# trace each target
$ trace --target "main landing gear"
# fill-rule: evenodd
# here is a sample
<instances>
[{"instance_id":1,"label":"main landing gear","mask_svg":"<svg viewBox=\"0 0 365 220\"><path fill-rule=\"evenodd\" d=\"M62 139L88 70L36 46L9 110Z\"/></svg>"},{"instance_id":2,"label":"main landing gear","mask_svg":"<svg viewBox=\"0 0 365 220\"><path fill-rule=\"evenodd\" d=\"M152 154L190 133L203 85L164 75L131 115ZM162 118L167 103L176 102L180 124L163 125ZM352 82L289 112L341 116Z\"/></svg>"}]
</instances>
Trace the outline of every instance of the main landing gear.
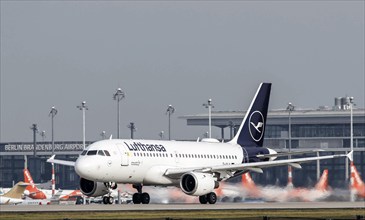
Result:
<instances>
[{"instance_id":1,"label":"main landing gear","mask_svg":"<svg viewBox=\"0 0 365 220\"><path fill-rule=\"evenodd\" d=\"M133 198L132 199L134 204L149 204L150 200L150 198L149 194L145 192L146 193L142 193L142 185L140 184L136 184L138 185L133 185L133 188L137 189L138 192L133 194Z\"/></svg>"},{"instance_id":2,"label":"main landing gear","mask_svg":"<svg viewBox=\"0 0 365 220\"><path fill-rule=\"evenodd\" d=\"M199 197L199 202L202 204L207 204L207 203L211 204L215 204L217 201L217 195L213 192L207 194L206 195L200 196Z\"/></svg>"}]
</instances>

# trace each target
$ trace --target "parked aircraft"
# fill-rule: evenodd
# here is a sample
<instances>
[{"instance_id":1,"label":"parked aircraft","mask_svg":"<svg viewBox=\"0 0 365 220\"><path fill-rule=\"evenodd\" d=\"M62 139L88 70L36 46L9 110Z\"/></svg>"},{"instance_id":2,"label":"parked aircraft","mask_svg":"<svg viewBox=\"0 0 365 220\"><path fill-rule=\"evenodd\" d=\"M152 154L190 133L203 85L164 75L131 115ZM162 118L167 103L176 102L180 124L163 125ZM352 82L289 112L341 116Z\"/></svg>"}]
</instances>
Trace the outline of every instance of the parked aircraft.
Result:
<instances>
[{"instance_id":1,"label":"parked aircraft","mask_svg":"<svg viewBox=\"0 0 365 220\"><path fill-rule=\"evenodd\" d=\"M118 183L125 183L132 184L137 191L133 196L133 202L137 204L142 203L147 205L150 201L150 194L141 191L144 185L160 186L178 186L186 195L199 196L200 203L204 204L208 203L213 204L218 200L214 190L219 187L219 182L248 171L263 172L262 168L285 165L289 164L299 166L300 163L342 157L352 157L352 151L347 155L336 155L280 160L274 161L275 157L270 157L270 154L275 155L276 151L263 147L263 142L271 87L271 83L261 83L236 135L229 143L194 142L178 141L144 140L114 139L98 141L90 145L81 154L75 162L55 159L55 154L47 161L53 163L74 166L76 172L80 177L80 188L83 194L91 197L106 195L105 203L113 203L113 198L109 194L111 189L115 189ZM269 157L258 157L258 155L264 155Z\"/></svg>"},{"instance_id":2,"label":"parked aircraft","mask_svg":"<svg viewBox=\"0 0 365 220\"><path fill-rule=\"evenodd\" d=\"M353 162L351 161L350 167L351 171L350 184L350 189L352 197L356 196L359 198L365 198L365 185L360 176ZM353 202L355 199L355 198L351 198Z\"/></svg>"},{"instance_id":3,"label":"parked aircraft","mask_svg":"<svg viewBox=\"0 0 365 220\"><path fill-rule=\"evenodd\" d=\"M23 182L18 182L16 185L7 192L2 195L0 195L0 203L1 205L8 204L19 204L23 202L23 198L22 198L25 188L29 185Z\"/></svg>"},{"instance_id":4,"label":"parked aircraft","mask_svg":"<svg viewBox=\"0 0 365 220\"><path fill-rule=\"evenodd\" d=\"M325 169L320 179L317 183L314 188L296 188L292 186L287 187L267 186L256 186L249 173L242 174L242 180L243 186L246 190L248 197L255 198L259 198L268 201L286 202L287 201L316 201L327 198L331 193L328 189L328 171L329 170Z\"/></svg>"},{"instance_id":5,"label":"parked aircraft","mask_svg":"<svg viewBox=\"0 0 365 220\"><path fill-rule=\"evenodd\" d=\"M76 197L83 196L83 194L79 191L81 190L59 190L54 194L52 194L52 190L40 190L36 185L33 180L32 176L27 168L26 167L23 171L24 177L24 182L29 184L28 185L24 191L24 195L30 198L35 200L39 200L39 203L44 204L42 203L48 204L52 202L59 201L64 201L69 200Z\"/></svg>"},{"instance_id":6,"label":"parked aircraft","mask_svg":"<svg viewBox=\"0 0 365 220\"><path fill-rule=\"evenodd\" d=\"M25 195L26 196L33 199L44 199L51 198L52 196L52 194L46 195L45 193L46 191L39 190L36 185L35 185L33 180L28 169L26 167L23 171L24 177L24 182L29 183L29 184L26 188L24 193Z\"/></svg>"}]
</instances>

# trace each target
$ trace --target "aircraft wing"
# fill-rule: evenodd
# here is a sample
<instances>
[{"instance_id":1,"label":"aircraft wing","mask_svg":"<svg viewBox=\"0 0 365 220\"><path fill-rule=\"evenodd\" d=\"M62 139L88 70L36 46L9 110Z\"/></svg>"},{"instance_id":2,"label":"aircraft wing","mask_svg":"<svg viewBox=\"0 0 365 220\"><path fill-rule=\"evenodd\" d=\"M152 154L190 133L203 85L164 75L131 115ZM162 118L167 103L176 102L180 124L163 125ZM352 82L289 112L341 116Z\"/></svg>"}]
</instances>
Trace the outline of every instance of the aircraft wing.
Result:
<instances>
[{"instance_id":1,"label":"aircraft wing","mask_svg":"<svg viewBox=\"0 0 365 220\"><path fill-rule=\"evenodd\" d=\"M295 155L305 154L312 153L322 152L325 150L320 149L319 150L315 150L301 151L284 152L282 152L274 154L266 154L256 155L256 157L261 158L266 158L277 157L281 157Z\"/></svg>"},{"instance_id":2,"label":"aircraft wing","mask_svg":"<svg viewBox=\"0 0 365 220\"><path fill-rule=\"evenodd\" d=\"M247 171L252 170L250 171L262 172L261 168L265 168L277 166L290 165L298 168L302 167L298 164L319 160L346 157L348 157L351 161L353 156L353 151L352 151L346 155L347 154L331 155L327 156L311 157L303 158L291 159L272 161L259 162L247 163L227 165L223 165L207 167L202 167L180 168L169 168L165 171L164 175L172 178L175 178L187 172L191 172L191 171L207 173L224 172Z\"/></svg>"},{"instance_id":3,"label":"aircraft wing","mask_svg":"<svg viewBox=\"0 0 365 220\"><path fill-rule=\"evenodd\" d=\"M70 161L62 160L55 159L55 155L54 154L51 158L47 159L47 162L52 163L64 165L69 166L75 166L75 162L74 161Z\"/></svg>"}]
</instances>

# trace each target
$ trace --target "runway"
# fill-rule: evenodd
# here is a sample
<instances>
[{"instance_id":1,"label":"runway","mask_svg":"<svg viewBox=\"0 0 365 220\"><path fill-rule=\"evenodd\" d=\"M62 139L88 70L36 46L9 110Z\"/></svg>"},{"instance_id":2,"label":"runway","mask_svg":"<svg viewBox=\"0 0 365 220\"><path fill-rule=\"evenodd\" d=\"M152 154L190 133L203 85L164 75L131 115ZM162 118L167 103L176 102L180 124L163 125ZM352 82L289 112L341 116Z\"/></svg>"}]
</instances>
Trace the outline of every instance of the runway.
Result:
<instances>
[{"instance_id":1,"label":"runway","mask_svg":"<svg viewBox=\"0 0 365 220\"><path fill-rule=\"evenodd\" d=\"M364 201L360 202L299 202L277 203L220 203L213 205L191 204L150 204L146 205L140 204L137 205L133 204L109 205L96 204L84 205L8 205L2 205L0 208L1 212L74 212L86 212L91 211L96 212L119 211L154 211L195 210L285 210L323 209L364 209L365 205Z\"/></svg>"}]
</instances>

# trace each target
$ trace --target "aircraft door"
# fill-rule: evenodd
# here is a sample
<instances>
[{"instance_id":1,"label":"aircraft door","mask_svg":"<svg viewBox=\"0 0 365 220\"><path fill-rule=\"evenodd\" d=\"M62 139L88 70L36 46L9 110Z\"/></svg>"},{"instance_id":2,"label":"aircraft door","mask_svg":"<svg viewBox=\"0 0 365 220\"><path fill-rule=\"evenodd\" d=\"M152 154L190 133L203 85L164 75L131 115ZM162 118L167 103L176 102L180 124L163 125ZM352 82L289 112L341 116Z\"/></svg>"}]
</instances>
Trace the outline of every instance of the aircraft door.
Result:
<instances>
[{"instance_id":1,"label":"aircraft door","mask_svg":"<svg viewBox=\"0 0 365 220\"><path fill-rule=\"evenodd\" d=\"M128 166L129 164L129 153L130 153L126 146L122 144L118 144L117 147L121 154L121 166Z\"/></svg>"},{"instance_id":2,"label":"aircraft door","mask_svg":"<svg viewBox=\"0 0 365 220\"><path fill-rule=\"evenodd\" d=\"M174 154L175 158L175 162L178 163L179 163L179 155L177 151L174 151L175 155Z\"/></svg>"}]
</instances>

